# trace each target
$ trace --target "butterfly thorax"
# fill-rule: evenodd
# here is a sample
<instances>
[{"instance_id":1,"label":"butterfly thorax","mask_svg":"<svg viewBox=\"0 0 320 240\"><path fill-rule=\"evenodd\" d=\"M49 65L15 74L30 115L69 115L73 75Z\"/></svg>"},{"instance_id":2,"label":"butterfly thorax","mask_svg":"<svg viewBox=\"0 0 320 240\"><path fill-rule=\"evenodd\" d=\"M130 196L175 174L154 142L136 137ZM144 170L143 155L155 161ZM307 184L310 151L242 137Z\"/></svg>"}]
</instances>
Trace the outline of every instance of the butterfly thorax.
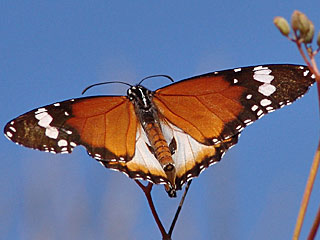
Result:
<instances>
[{"instance_id":1,"label":"butterfly thorax","mask_svg":"<svg viewBox=\"0 0 320 240\"><path fill-rule=\"evenodd\" d=\"M127 90L129 91L127 93L129 99L134 105L135 111L138 118L149 140L149 144L146 143L149 149L159 162L165 172L170 183L169 185L166 185L166 190L171 198L176 196L175 188L175 183L176 173L174 163L172 157L172 153L167 142L164 137L161 127L158 112L156 107L152 101L152 92L149 90L141 86L134 86Z\"/></svg>"}]
</instances>

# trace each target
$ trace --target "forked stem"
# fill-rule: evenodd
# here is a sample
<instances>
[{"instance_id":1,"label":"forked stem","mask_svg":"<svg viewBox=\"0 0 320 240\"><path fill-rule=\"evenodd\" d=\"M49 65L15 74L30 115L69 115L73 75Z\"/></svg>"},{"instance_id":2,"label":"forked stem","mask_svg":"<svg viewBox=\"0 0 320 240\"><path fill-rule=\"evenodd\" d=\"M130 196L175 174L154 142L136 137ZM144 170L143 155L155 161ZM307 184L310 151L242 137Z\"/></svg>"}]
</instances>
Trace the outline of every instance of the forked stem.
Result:
<instances>
[{"instance_id":1,"label":"forked stem","mask_svg":"<svg viewBox=\"0 0 320 240\"><path fill-rule=\"evenodd\" d=\"M152 199L151 192L153 185L153 184L149 182L147 186L144 186L140 181L136 180L135 181L138 185L143 191L146 197L150 208L153 216L155 220L162 235L163 240L171 240L171 238L166 232L166 231L163 226L155 208L154 204Z\"/></svg>"},{"instance_id":2,"label":"forked stem","mask_svg":"<svg viewBox=\"0 0 320 240\"><path fill-rule=\"evenodd\" d=\"M163 226L155 208L154 204L152 199L151 192L153 185L153 184L149 182L147 186L144 186L140 181L136 180L135 181L138 185L143 191L146 197L153 216L155 220L162 235L162 239L165 240L171 240L171 236L177 220L180 212L182 208L185 198L192 180L188 181L187 185L186 185L184 193L181 199L178 207L174 217L170 228L169 233L167 233Z\"/></svg>"}]
</instances>

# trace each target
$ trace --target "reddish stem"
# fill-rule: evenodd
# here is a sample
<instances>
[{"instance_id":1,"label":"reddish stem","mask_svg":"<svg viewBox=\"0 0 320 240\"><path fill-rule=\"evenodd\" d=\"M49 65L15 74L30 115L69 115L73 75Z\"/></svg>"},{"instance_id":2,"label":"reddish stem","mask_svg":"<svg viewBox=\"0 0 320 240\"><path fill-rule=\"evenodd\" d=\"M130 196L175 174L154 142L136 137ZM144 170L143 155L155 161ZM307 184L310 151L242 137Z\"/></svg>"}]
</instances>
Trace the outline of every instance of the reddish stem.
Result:
<instances>
[{"instance_id":1,"label":"reddish stem","mask_svg":"<svg viewBox=\"0 0 320 240\"><path fill-rule=\"evenodd\" d=\"M320 207L319 207L315 220L311 229L309 235L307 239L310 240L316 239L315 238L315 237L317 233L320 223Z\"/></svg>"},{"instance_id":2,"label":"reddish stem","mask_svg":"<svg viewBox=\"0 0 320 240\"><path fill-rule=\"evenodd\" d=\"M163 226L155 208L154 204L152 199L151 192L153 185L153 184L149 182L147 186L144 186L140 181L136 180L135 181L138 185L143 191L146 197L150 208L153 216L155 220L162 235L162 239L165 240L171 240L171 238L167 233Z\"/></svg>"}]
</instances>

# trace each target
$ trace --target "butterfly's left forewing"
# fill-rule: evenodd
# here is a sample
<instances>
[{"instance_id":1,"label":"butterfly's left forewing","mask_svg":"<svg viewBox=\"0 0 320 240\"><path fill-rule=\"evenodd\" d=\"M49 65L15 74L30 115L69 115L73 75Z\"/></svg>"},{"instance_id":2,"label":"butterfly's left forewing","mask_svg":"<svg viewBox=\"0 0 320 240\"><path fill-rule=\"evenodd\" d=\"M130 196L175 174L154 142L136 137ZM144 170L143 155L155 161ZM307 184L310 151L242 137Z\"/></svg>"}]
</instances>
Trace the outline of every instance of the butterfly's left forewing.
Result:
<instances>
[{"instance_id":1,"label":"butterfly's left forewing","mask_svg":"<svg viewBox=\"0 0 320 240\"><path fill-rule=\"evenodd\" d=\"M98 159L113 160L121 160L128 161L133 157L135 145L137 122L132 105L126 97L119 97L100 96L96 97L92 97L73 99L45 106L31 111L22 115L11 121L5 126L4 131L5 135L12 141L27 147L54 153L70 153L76 145L81 145L85 146L89 154Z\"/></svg>"}]
</instances>

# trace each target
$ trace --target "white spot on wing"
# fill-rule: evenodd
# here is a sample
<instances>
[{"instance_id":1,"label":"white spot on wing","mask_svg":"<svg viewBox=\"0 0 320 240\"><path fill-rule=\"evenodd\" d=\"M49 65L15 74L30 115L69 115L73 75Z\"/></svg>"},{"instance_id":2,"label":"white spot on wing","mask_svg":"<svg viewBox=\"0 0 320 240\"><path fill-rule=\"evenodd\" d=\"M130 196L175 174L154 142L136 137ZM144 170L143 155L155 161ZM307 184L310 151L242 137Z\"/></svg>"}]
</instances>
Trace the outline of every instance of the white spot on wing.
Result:
<instances>
[{"instance_id":1,"label":"white spot on wing","mask_svg":"<svg viewBox=\"0 0 320 240\"><path fill-rule=\"evenodd\" d=\"M260 109L257 113L258 118L259 117L263 116L263 111Z\"/></svg>"},{"instance_id":2,"label":"white spot on wing","mask_svg":"<svg viewBox=\"0 0 320 240\"><path fill-rule=\"evenodd\" d=\"M271 106L267 106L269 107L266 107L266 109L268 112L272 112L276 110Z\"/></svg>"},{"instance_id":3,"label":"white spot on wing","mask_svg":"<svg viewBox=\"0 0 320 240\"><path fill-rule=\"evenodd\" d=\"M238 130L242 129L242 125L238 125L236 128L236 130Z\"/></svg>"},{"instance_id":4,"label":"white spot on wing","mask_svg":"<svg viewBox=\"0 0 320 240\"><path fill-rule=\"evenodd\" d=\"M42 113L35 115L35 118L39 120L38 125L45 128L49 127L51 122L52 122L53 118L46 112L42 112Z\"/></svg>"},{"instance_id":5,"label":"white spot on wing","mask_svg":"<svg viewBox=\"0 0 320 240\"><path fill-rule=\"evenodd\" d=\"M14 127L10 126L9 129L14 132L16 132L16 129Z\"/></svg>"},{"instance_id":6,"label":"white spot on wing","mask_svg":"<svg viewBox=\"0 0 320 240\"><path fill-rule=\"evenodd\" d=\"M45 135L48 137L53 139L57 139L59 133L58 129L54 127L49 126L47 127L46 128Z\"/></svg>"},{"instance_id":7,"label":"white spot on wing","mask_svg":"<svg viewBox=\"0 0 320 240\"><path fill-rule=\"evenodd\" d=\"M260 102L261 106L267 106L271 104L272 102L268 99L262 99Z\"/></svg>"},{"instance_id":8,"label":"white spot on wing","mask_svg":"<svg viewBox=\"0 0 320 240\"><path fill-rule=\"evenodd\" d=\"M58 146L60 147L64 147L68 145L68 142L66 140L62 139L58 141Z\"/></svg>"},{"instance_id":9,"label":"white spot on wing","mask_svg":"<svg viewBox=\"0 0 320 240\"><path fill-rule=\"evenodd\" d=\"M251 108L252 111L256 111L258 108L258 106L257 105L253 105Z\"/></svg>"},{"instance_id":10,"label":"white spot on wing","mask_svg":"<svg viewBox=\"0 0 320 240\"><path fill-rule=\"evenodd\" d=\"M252 98L252 94L248 94L246 97L246 99L250 100Z\"/></svg>"},{"instance_id":11,"label":"white spot on wing","mask_svg":"<svg viewBox=\"0 0 320 240\"><path fill-rule=\"evenodd\" d=\"M241 70L241 68L238 68L234 69L234 72L240 72Z\"/></svg>"},{"instance_id":12,"label":"white spot on wing","mask_svg":"<svg viewBox=\"0 0 320 240\"><path fill-rule=\"evenodd\" d=\"M36 110L38 111L35 112L35 116L36 115L40 113L48 111L44 108L40 108Z\"/></svg>"},{"instance_id":13,"label":"white spot on wing","mask_svg":"<svg viewBox=\"0 0 320 240\"><path fill-rule=\"evenodd\" d=\"M276 91L276 87L268 83L264 83L263 85L259 86L258 91L265 96L269 96L275 92Z\"/></svg>"},{"instance_id":14,"label":"white spot on wing","mask_svg":"<svg viewBox=\"0 0 320 240\"><path fill-rule=\"evenodd\" d=\"M11 132L7 131L6 134L6 135L8 138L12 138L13 134Z\"/></svg>"},{"instance_id":15,"label":"white spot on wing","mask_svg":"<svg viewBox=\"0 0 320 240\"><path fill-rule=\"evenodd\" d=\"M264 69L268 69L268 67L258 66L254 68L253 71L263 70Z\"/></svg>"},{"instance_id":16,"label":"white spot on wing","mask_svg":"<svg viewBox=\"0 0 320 240\"><path fill-rule=\"evenodd\" d=\"M253 77L255 80L260 82L267 83L271 83L271 82L274 78L274 76L267 74L267 71L270 71L271 73L271 70L263 70L255 72L255 73ZM264 73L259 73L262 72Z\"/></svg>"},{"instance_id":17,"label":"white spot on wing","mask_svg":"<svg viewBox=\"0 0 320 240\"><path fill-rule=\"evenodd\" d=\"M68 153L68 148L67 147L63 147L62 149L61 147L61 153Z\"/></svg>"}]
</instances>

